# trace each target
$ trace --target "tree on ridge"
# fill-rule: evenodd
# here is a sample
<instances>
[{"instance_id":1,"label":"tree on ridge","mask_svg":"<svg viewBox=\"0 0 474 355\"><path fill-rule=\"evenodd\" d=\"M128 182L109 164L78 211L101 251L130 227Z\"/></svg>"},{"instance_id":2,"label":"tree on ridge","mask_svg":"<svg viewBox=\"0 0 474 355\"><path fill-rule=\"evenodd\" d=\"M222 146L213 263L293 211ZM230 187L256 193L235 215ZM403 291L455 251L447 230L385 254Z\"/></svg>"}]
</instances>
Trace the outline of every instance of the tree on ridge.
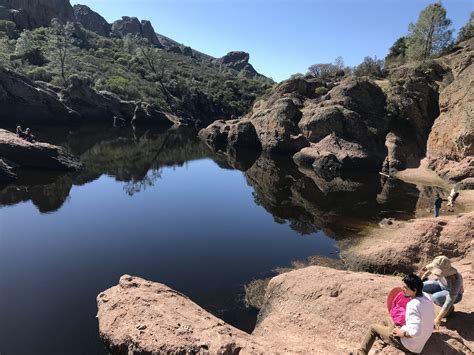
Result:
<instances>
[{"instance_id":1,"label":"tree on ridge","mask_svg":"<svg viewBox=\"0 0 474 355\"><path fill-rule=\"evenodd\" d=\"M468 39L472 37L474 37L474 11L470 13L470 17L468 21L465 26L460 29L457 39L457 43Z\"/></svg>"},{"instance_id":2,"label":"tree on ridge","mask_svg":"<svg viewBox=\"0 0 474 355\"><path fill-rule=\"evenodd\" d=\"M419 60L425 60L440 53L452 43L452 37L453 31L449 28L451 24L451 20L446 17L446 11L440 2L428 5L420 14L418 20L415 24L410 23L409 28L409 34L407 37L407 54L410 59Z\"/></svg>"}]
</instances>

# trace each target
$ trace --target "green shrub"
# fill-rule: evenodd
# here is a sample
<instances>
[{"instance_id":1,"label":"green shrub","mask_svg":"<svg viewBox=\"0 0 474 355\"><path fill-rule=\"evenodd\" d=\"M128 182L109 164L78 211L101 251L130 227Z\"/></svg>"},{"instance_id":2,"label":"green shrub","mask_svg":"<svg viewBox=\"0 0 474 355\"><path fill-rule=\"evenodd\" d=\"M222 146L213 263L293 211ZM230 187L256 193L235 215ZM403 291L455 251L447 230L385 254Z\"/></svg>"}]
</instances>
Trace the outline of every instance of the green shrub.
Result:
<instances>
[{"instance_id":1,"label":"green shrub","mask_svg":"<svg viewBox=\"0 0 474 355\"><path fill-rule=\"evenodd\" d=\"M123 66L128 67L129 61L127 58L120 57L116 59L116 63Z\"/></svg>"},{"instance_id":2,"label":"green shrub","mask_svg":"<svg viewBox=\"0 0 474 355\"><path fill-rule=\"evenodd\" d=\"M117 76L112 76L106 80L102 89L105 90L110 91L118 95L127 99L139 99L140 95L136 87L135 83L133 83L128 79L123 77Z\"/></svg>"},{"instance_id":3,"label":"green shrub","mask_svg":"<svg viewBox=\"0 0 474 355\"><path fill-rule=\"evenodd\" d=\"M42 67L37 67L27 72L28 77L29 77L33 80L37 80L41 81L50 82L53 78L53 74Z\"/></svg>"},{"instance_id":4,"label":"green shrub","mask_svg":"<svg viewBox=\"0 0 474 355\"><path fill-rule=\"evenodd\" d=\"M322 96L328 93L328 89L325 87L319 87L315 89L315 94L318 96Z\"/></svg>"},{"instance_id":5,"label":"green shrub","mask_svg":"<svg viewBox=\"0 0 474 355\"><path fill-rule=\"evenodd\" d=\"M14 22L6 20L0 20L0 33L3 32L8 38L13 39L14 39L18 38L19 34L19 33Z\"/></svg>"}]
</instances>

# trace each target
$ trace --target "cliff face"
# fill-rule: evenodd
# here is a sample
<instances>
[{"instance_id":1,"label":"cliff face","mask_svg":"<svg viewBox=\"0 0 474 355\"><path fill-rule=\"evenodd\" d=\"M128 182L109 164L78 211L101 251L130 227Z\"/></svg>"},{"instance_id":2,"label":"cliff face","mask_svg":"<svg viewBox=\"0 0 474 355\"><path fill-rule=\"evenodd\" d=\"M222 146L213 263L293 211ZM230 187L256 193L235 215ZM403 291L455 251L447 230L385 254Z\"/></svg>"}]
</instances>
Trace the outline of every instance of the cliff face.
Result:
<instances>
[{"instance_id":1,"label":"cliff face","mask_svg":"<svg viewBox=\"0 0 474 355\"><path fill-rule=\"evenodd\" d=\"M4 9L2 18L16 23L19 29L31 29L42 26L49 26L52 19L57 18L63 21L74 20L74 12L69 0L0 0L0 4Z\"/></svg>"},{"instance_id":2,"label":"cliff face","mask_svg":"<svg viewBox=\"0 0 474 355\"><path fill-rule=\"evenodd\" d=\"M111 29L111 25L99 14L90 9L88 6L82 5L74 5L73 9L74 11L74 17L76 21L80 23L84 28L96 33L102 36L108 37Z\"/></svg>"},{"instance_id":3,"label":"cliff face","mask_svg":"<svg viewBox=\"0 0 474 355\"><path fill-rule=\"evenodd\" d=\"M474 37L470 40L460 43L454 52L437 60L447 71L448 85L441 90L439 103L441 112L433 126L427 142L427 159L430 167L443 177L455 181L460 181L464 179L474 177L474 54Z\"/></svg>"}]
</instances>

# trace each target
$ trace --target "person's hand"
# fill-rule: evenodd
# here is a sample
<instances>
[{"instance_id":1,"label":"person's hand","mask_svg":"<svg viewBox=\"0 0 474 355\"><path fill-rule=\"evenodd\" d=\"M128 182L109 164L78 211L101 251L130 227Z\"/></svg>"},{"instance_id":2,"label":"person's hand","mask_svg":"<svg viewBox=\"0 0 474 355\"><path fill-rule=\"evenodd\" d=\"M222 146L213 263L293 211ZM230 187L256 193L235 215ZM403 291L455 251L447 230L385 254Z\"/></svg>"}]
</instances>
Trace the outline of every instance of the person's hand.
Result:
<instances>
[{"instance_id":1,"label":"person's hand","mask_svg":"<svg viewBox=\"0 0 474 355\"><path fill-rule=\"evenodd\" d=\"M399 337L403 337L404 333L400 328L394 328L392 331L392 335L395 336Z\"/></svg>"},{"instance_id":2,"label":"person's hand","mask_svg":"<svg viewBox=\"0 0 474 355\"><path fill-rule=\"evenodd\" d=\"M437 329L440 327L441 323L441 319L435 318L434 323L434 328Z\"/></svg>"}]
</instances>

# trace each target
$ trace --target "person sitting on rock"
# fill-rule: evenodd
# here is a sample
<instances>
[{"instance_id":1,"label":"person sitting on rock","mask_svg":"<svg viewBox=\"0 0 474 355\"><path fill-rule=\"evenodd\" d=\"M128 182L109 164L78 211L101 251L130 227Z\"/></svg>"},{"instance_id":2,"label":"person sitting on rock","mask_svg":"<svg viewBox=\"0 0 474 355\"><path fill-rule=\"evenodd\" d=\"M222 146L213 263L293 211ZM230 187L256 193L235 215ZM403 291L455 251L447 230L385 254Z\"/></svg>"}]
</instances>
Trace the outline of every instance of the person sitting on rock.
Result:
<instances>
[{"instance_id":1,"label":"person sitting on rock","mask_svg":"<svg viewBox=\"0 0 474 355\"><path fill-rule=\"evenodd\" d=\"M368 354L376 338L381 339L385 344L393 346L400 350L407 352L420 353L433 332L434 312L434 305L430 298L422 292L423 284L421 278L414 274L410 274L403 277L402 282L402 288L405 297L409 297L410 299L406 306L405 325L397 327L389 316L382 324L372 324L357 352L358 355L364 355Z\"/></svg>"},{"instance_id":2,"label":"person sitting on rock","mask_svg":"<svg viewBox=\"0 0 474 355\"><path fill-rule=\"evenodd\" d=\"M31 132L30 128L27 128L24 134L25 135L24 138L25 140L31 143L35 143L36 142L36 138L35 137Z\"/></svg>"},{"instance_id":3,"label":"person sitting on rock","mask_svg":"<svg viewBox=\"0 0 474 355\"><path fill-rule=\"evenodd\" d=\"M424 280L431 274L436 275L436 280L428 280L424 282L423 291L431 295L433 302L437 305L441 307L441 309L434 321L435 327L439 327L443 318L449 316L454 310L454 305L462 300L463 292L464 292L462 275L452 266L448 257L442 255L437 257L425 267L426 271L422 277Z\"/></svg>"},{"instance_id":4,"label":"person sitting on rock","mask_svg":"<svg viewBox=\"0 0 474 355\"><path fill-rule=\"evenodd\" d=\"M23 132L21 126L17 126L16 131L16 135L20 138L25 138L25 132Z\"/></svg>"}]
</instances>

